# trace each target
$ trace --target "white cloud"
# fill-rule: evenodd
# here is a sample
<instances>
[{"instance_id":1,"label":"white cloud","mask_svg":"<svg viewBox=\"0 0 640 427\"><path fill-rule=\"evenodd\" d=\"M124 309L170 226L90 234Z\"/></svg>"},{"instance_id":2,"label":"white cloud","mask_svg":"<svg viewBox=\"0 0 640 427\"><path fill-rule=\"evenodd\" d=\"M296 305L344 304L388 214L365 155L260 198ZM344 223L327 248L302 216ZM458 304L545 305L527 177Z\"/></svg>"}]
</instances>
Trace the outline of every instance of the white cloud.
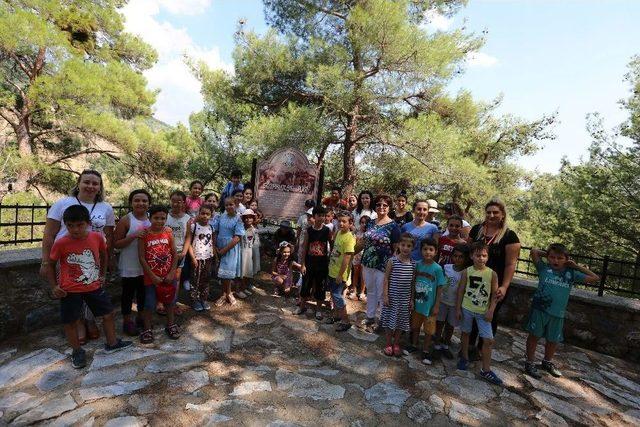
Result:
<instances>
[{"instance_id":1,"label":"white cloud","mask_svg":"<svg viewBox=\"0 0 640 427\"><path fill-rule=\"evenodd\" d=\"M446 31L451 27L453 23L453 19L445 16L441 14L434 10L430 10L425 13L425 20L427 21L424 27L431 31Z\"/></svg>"},{"instance_id":2,"label":"white cloud","mask_svg":"<svg viewBox=\"0 0 640 427\"><path fill-rule=\"evenodd\" d=\"M488 68L492 67L498 63L498 59L492 56L482 52L468 52L466 60L469 67L484 68Z\"/></svg>"},{"instance_id":3,"label":"white cloud","mask_svg":"<svg viewBox=\"0 0 640 427\"><path fill-rule=\"evenodd\" d=\"M178 28L169 22L158 20L157 16L160 12L161 8L172 14L189 14L194 11L204 11L210 4L212 0L132 0L121 10L125 18L125 29L129 32L136 34L156 49L158 53L158 63L145 73L151 88L160 89L155 108L155 117L170 124L181 122L186 123L190 114L202 108L203 100L200 91L200 82L194 77L184 61L184 55L203 61L212 68L221 68L232 72L232 66L224 62L217 47L208 48L195 43L185 28Z\"/></svg>"}]
</instances>

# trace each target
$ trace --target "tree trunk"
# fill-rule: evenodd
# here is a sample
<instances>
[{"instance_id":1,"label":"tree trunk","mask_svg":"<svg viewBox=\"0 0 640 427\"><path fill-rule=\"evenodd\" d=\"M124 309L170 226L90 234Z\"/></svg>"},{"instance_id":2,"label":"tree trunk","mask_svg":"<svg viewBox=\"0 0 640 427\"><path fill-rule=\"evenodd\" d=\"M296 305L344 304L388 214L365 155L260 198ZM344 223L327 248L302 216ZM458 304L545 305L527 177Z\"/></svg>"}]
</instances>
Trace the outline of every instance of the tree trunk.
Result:
<instances>
[{"instance_id":1,"label":"tree trunk","mask_svg":"<svg viewBox=\"0 0 640 427\"><path fill-rule=\"evenodd\" d=\"M354 188L357 175L355 160L356 156L356 144L352 141L345 141L344 145L343 158L343 196L345 197L351 194Z\"/></svg>"},{"instance_id":2,"label":"tree trunk","mask_svg":"<svg viewBox=\"0 0 640 427\"><path fill-rule=\"evenodd\" d=\"M29 133L28 116L25 118L21 117L17 127L15 129L18 150L21 160L24 161L28 159L32 156L32 152ZM21 165L15 178L15 182L13 184L13 191L26 191L30 177L30 168Z\"/></svg>"}]
</instances>

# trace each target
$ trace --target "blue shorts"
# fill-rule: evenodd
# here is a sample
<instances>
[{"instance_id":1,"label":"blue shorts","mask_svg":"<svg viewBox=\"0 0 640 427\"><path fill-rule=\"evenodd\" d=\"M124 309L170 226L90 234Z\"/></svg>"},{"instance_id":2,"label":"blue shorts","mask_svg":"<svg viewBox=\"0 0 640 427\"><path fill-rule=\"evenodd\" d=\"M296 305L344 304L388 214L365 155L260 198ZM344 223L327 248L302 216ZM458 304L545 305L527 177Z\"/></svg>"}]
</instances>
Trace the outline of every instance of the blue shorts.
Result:
<instances>
[{"instance_id":1,"label":"blue shorts","mask_svg":"<svg viewBox=\"0 0 640 427\"><path fill-rule=\"evenodd\" d=\"M473 321L475 320L478 327L479 334L480 338L493 339L493 335L492 326L491 322L485 319L485 314L474 313L462 307L462 318L461 331L465 333L470 333L473 325Z\"/></svg>"},{"instance_id":2,"label":"blue shorts","mask_svg":"<svg viewBox=\"0 0 640 427\"><path fill-rule=\"evenodd\" d=\"M157 305L157 301L155 285L146 285L145 288L144 311L145 310L155 311ZM165 304L165 307L175 305L177 298L174 298L173 304ZM177 286L174 280L174 287ZM177 297L177 289L175 294Z\"/></svg>"},{"instance_id":3,"label":"blue shorts","mask_svg":"<svg viewBox=\"0 0 640 427\"><path fill-rule=\"evenodd\" d=\"M335 278L328 277L327 286L332 298L334 303L334 307L337 309L342 309L346 307L346 303L343 296L344 284L342 281L338 282Z\"/></svg>"},{"instance_id":4,"label":"blue shorts","mask_svg":"<svg viewBox=\"0 0 640 427\"><path fill-rule=\"evenodd\" d=\"M101 317L111 313L113 309L110 296L107 293L104 288L99 288L89 292L80 292L76 293L68 292L66 296L60 299L61 319L63 324L73 323L82 317L83 311L83 302L87 305L94 317Z\"/></svg>"}]
</instances>

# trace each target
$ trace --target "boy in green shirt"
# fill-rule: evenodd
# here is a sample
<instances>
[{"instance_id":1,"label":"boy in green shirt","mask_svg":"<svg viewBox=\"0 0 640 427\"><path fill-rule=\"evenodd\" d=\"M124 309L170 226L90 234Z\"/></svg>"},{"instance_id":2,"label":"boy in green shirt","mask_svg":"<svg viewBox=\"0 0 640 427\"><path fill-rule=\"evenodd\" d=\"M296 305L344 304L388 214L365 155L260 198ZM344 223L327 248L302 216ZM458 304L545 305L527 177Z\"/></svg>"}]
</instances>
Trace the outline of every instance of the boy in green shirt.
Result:
<instances>
[{"instance_id":1,"label":"boy in green shirt","mask_svg":"<svg viewBox=\"0 0 640 427\"><path fill-rule=\"evenodd\" d=\"M334 315L328 318L326 323L334 323L339 320L341 321L336 328L336 332L342 332L348 330L351 326L347 313L345 301L343 297L343 292L350 275L351 260L355 252L356 238L350 230L353 222L350 212L339 212L337 216L339 230L333 235L335 236L329 262L328 287L330 291L334 306Z\"/></svg>"},{"instance_id":2,"label":"boy in green shirt","mask_svg":"<svg viewBox=\"0 0 640 427\"><path fill-rule=\"evenodd\" d=\"M550 245L547 251L531 249L530 256L533 261L538 272L539 282L538 287L532 298L532 302L528 322L525 329L529 332L526 346L527 360L525 364L525 373L535 378L540 378L541 375L534 364L536 347L540 337L545 337L545 355L540 367L555 377L560 377L561 373L551 361L556 351L558 343L563 340L563 326L566 308L572 286L576 283L590 283L599 281L599 276L592 272L588 268L578 265L571 259L565 246L559 243L555 243ZM542 261L543 256L547 258L547 262Z\"/></svg>"}]
</instances>

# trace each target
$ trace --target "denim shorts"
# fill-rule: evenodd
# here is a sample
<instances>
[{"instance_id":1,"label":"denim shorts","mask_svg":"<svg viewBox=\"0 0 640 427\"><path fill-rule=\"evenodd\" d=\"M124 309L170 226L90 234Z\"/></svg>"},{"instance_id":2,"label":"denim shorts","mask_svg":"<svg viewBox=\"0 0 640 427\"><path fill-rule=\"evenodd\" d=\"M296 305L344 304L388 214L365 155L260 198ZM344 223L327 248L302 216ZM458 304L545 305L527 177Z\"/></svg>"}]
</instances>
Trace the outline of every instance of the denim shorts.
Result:
<instances>
[{"instance_id":1,"label":"denim shorts","mask_svg":"<svg viewBox=\"0 0 640 427\"><path fill-rule=\"evenodd\" d=\"M458 326L459 322L457 318L456 311L456 306L450 306L446 304L441 302L439 308L437 319L438 322L447 322L450 326L454 327L454 328Z\"/></svg>"},{"instance_id":2,"label":"denim shorts","mask_svg":"<svg viewBox=\"0 0 640 427\"><path fill-rule=\"evenodd\" d=\"M76 293L68 292L66 296L61 298L60 305L61 320L63 324L73 323L82 317L83 309L83 303L86 303L89 309L95 317L101 317L111 313L113 309L110 296L107 293L104 288L99 288L89 292L82 292Z\"/></svg>"},{"instance_id":3,"label":"denim shorts","mask_svg":"<svg viewBox=\"0 0 640 427\"><path fill-rule=\"evenodd\" d=\"M470 333L472 329L474 319L476 321L478 328L478 333L481 338L493 339L493 335L492 326L491 322L486 320L485 317L486 314L482 314L474 313L462 307L462 318L461 331L465 333Z\"/></svg>"},{"instance_id":4,"label":"denim shorts","mask_svg":"<svg viewBox=\"0 0 640 427\"><path fill-rule=\"evenodd\" d=\"M342 309L346 307L346 303L343 296L344 284L342 281L338 282L335 278L328 277L327 286L333 300L336 309Z\"/></svg>"}]
</instances>

